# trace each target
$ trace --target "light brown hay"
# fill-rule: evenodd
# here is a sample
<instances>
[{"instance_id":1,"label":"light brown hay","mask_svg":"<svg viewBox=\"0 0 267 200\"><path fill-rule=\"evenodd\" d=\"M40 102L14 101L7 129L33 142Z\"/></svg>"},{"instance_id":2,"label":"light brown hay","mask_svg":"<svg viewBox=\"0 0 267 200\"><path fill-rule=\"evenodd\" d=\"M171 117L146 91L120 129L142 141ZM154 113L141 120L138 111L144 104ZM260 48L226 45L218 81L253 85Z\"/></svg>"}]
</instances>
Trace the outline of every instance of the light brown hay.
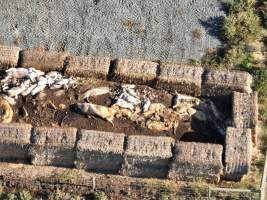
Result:
<instances>
[{"instance_id":1,"label":"light brown hay","mask_svg":"<svg viewBox=\"0 0 267 200\"><path fill-rule=\"evenodd\" d=\"M252 150L252 144L251 129L239 128L228 127L225 142L225 169L224 171L225 179L229 180L240 181L240 180L243 176L249 172L251 164Z\"/></svg>"},{"instance_id":2,"label":"light brown hay","mask_svg":"<svg viewBox=\"0 0 267 200\"><path fill-rule=\"evenodd\" d=\"M237 128L251 128L252 130L253 142L257 142L258 112L258 102L257 93L255 92L249 94L245 93L234 92L233 94L232 103L232 110L233 126Z\"/></svg>"},{"instance_id":3,"label":"light brown hay","mask_svg":"<svg viewBox=\"0 0 267 200\"><path fill-rule=\"evenodd\" d=\"M30 50L25 50L21 52L21 58L20 67L30 68L31 67L47 72L50 71L59 71L63 70L65 61L68 55L68 53L64 52L60 52L46 51L42 49L34 49Z\"/></svg>"},{"instance_id":4,"label":"light brown hay","mask_svg":"<svg viewBox=\"0 0 267 200\"><path fill-rule=\"evenodd\" d=\"M162 137L140 136L129 136L128 138L126 151L124 155L124 161L121 172L124 175L128 176L143 177L166 178L168 171L168 166L170 159L172 156L172 147L174 143L174 139L167 137Z\"/></svg>"},{"instance_id":5,"label":"light brown hay","mask_svg":"<svg viewBox=\"0 0 267 200\"><path fill-rule=\"evenodd\" d=\"M251 91L252 77L249 73L245 72L238 71L218 70L207 70L203 78L202 92L202 96L221 97L230 95L233 91L250 93Z\"/></svg>"},{"instance_id":6,"label":"light brown hay","mask_svg":"<svg viewBox=\"0 0 267 200\"><path fill-rule=\"evenodd\" d=\"M118 173L122 163L123 159L123 151L124 139L125 135L121 133L115 133L98 131L88 130L81 130L79 135L79 139L77 143L77 154L75 163L77 168L81 168L89 170L96 172L107 173Z\"/></svg>"},{"instance_id":7,"label":"light brown hay","mask_svg":"<svg viewBox=\"0 0 267 200\"><path fill-rule=\"evenodd\" d=\"M121 59L116 63L115 70L113 80L116 81L128 83L142 84L146 84L151 85L155 80L157 76L158 64L154 62L148 61L135 60L125 59Z\"/></svg>"},{"instance_id":8,"label":"light brown hay","mask_svg":"<svg viewBox=\"0 0 267 200\"><path fill-rule=\"evenodd\" d=\"M258 120L258 102L257 93L255 92L250 94L244 93L234 92L233 95L233 111L232 109L234 127L239 128L254 128L257 126Z\"/></svg>"},{"instance_id":9,"label":"light brown hay","mask_svg":"<svg viewBox=\"0 0 267 200\"><path fill-rule=\"evenodd\" d=\"M32 127L30 124L20 123L10 123L8 124L0 124L0 143L3 144L30 144L31 131Z\"/></svg>"},{"instance_id":10,"label":"light brown hay","mask_svg":"<svg viewBox=\"0 0 267 200\"><path fill-rule=\"evenodd\" d=\"M178 142L175 147L175 155L173 160L170 166L168 177L171 179L186 181L193 181L199 179L205 179L210 181L214 181L218 182L220 180L220 176L223 170L222 159L222 154L223 148L221 145L205 143L185 142Z\"/></svg>"},{"instance_id":11,"label":"light brown hay","mask_svg":"<svg viewBox=\"0 0 267 200\"><path fill-rule=\"evenodd\" d=\"M111 62L111 58L99 57L90 57L74 56L70 56L66 70L66 74L73 76L87 77L90 78L97 78L106 79L108 76L110 66Z\"/></svg>"},{"instance_id":12,"label":"light brown hay","mask_svg":"<svg viewBox=\"0 0 267 200\"><path fill-rule=\"evenodd\" d=\"M202 75L204 70L200 67L189 66L173 64L165 64L163 63L160 67L160 76L158 77L157 88L167 89L167 90L175 92L176 91L179 93L186 94L194 96L200 96L201 94L201 87Z\"/></svg>"},{"instance_id":13,"label":"light brown hay","mask_svg":"<svg viewBox=\"0 0 267 200\"><path fill-rule=\"evenodd\" d=\"M18 63L19 55L20 48L16 47L14 47L4 46L0 45L0 67L3 68L16 67Z\"/></svg>"},{"instance_id":14,"label":"light brown hay","mask_svg":"<svg viewBox=\"0 0 267 200\"><path fill-rule=\"evenodd\" d=\"M30 144L31 131L32 127L30 124L18 123L11 123L9 124L0 124L0 160L4 161L27 162L29 158L28 152L28 148Z\"/></svg>"},{"instance_id":15,"label":"light brown hay","mask_svg":"<svg viewBox=\"0 0 267 200\"><path fill-rule=\"evenodd\" d=\"M55 166L74 167L75 148L77 128L60 128L42 127L38 127L34 129L32 138L33 144L30 149L30 153L32 158L32 164L37 165L51 165Z\"/></svg>"}]
</instances>

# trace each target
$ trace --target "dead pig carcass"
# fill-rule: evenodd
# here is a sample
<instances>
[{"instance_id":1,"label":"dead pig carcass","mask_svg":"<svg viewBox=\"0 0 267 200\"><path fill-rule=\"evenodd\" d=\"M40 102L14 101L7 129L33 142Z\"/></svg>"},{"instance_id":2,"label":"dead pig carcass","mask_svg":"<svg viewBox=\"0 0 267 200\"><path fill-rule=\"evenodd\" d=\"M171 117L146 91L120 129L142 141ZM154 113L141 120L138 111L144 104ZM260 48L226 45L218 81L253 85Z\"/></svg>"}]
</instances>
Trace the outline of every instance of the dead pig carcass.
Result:
<instances>
[{"instance_id":1,"label":"dead pig carcass","mask_svg":"<svg viewBox=\"0 0 267 200\"><path fill-rule=\"evenodd\" d=\"M0 123L10 123L12 121L13 115L13 110L11 106L8 101L1 97L0 98Z\"/></svg>"},{"instance_id":2,"label":"dead pig carcass","mask_svg":"<svg viewBox=\"0 0 267 200\"><path fill-rule=\"evenodd\" d=\"M95 115L113 124L113 122L114 116L116 111L111 107L108 107L94 104L90 103L77 103L76 105L79 111L83 113L84 114L91 115Z\"/></svg>"}]
</instances>

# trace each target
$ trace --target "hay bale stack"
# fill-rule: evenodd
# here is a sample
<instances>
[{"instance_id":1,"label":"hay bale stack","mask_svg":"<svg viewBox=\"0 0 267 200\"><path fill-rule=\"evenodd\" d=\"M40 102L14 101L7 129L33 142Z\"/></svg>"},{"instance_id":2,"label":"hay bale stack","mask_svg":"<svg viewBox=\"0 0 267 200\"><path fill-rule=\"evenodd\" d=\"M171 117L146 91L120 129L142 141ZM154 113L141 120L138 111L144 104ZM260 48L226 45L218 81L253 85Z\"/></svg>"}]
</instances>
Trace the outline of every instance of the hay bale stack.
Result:
<instances>
[{"instance_id":1,"label":"hay bale stack","mask_svg":"<svg viewBox=\"0 0 267 200\"><path fill-rule=\"evenodd\" d=\"M169 170L168 178L181 181L193 181L199 179L203 179L218 182L220 179L220 175L223 171L222 158L223 146L216 144L203 143L187 142L178 142L175 146L175 154Z\"/></svg>"},{"instance_id":2,"label":"hay bale stack","mask_svg":"<svg viewBox=\"0 0 267 200\"><path fill-rule=\"evenodd\" d=\"M32 143L33 143L30 149L30 153L32 160L31 159L32 164L37 165L47 165L65 167L74 167L75 148L77 128L62 128L42 127L38 127L33 129Z\"/></svg>"},{"instance_id":3,"label":"hay bale stack","mask_svg":"<svg viewBox=\"0 0 267 200\"><path fill-rule=\"evenodd\" d=\"M225 179L230 180L236 181L240 181L243 176L249 172L251 164L252 150L252 146L251 129L241 128L228 127L225 142L225 167L224 171Z\"/></svg>"},{"instance_id":4,"label":"hay bale stack","mask_svg":"<svg viewBox=\"0 0 267 200\"><path fill-rule=\"evenodd\" d=\"M30 144L31 131L32 127L30 124L18 123L11 123L9 124L0 124L0 160L3 161L28 162L29 157L28 153L28 149Z\"/></svg>"},{"instance_id":5,"label":"hay bale stack","mask_svg":"<svg viewBox=\"0 0 267 200\"><path fill-rule=\"evenodd\" d=\"M71 56L69 59L68 64L66 70L66 74L73 76L87 77L90 78L94 77L95 78L106 79L108 76L110 66L111 62L111 58L99 57L100 58L94 57L89 57L75 56Z\"/></svg>"},{"instance_id":6,"label":"hay bale stack","mask_svg":"<svg viewBox=\"0 0 267 200\"><path fill-rule=\"evenodd\" d=\"M174 64L163 64L159 67L161 72L157 83L157 88L166 89L173 92L177 91L179 93L195 96L200 96L201 94L201 84L202 80L203 68L199 67L186 66Z\"/></svg>"},{"instance_id":7,"label":"hay bale stack","mask_svg":"<svg viewBox=\"0 0 267 200\"><path fill-rule=\"evenodd\" d=\"M128 137L127 146L124 156L124 162L121 171L122 175L138 177L146 177L163 178L167 178L168 168L169 162L172 156L172 147L174 143L174 139L167 137L157 137L133 135Z\"/></svg>"},{"instance_id":8,"label":"hay bale stack","mask_svg":"<svg viewBox=\"0 0 267 200\"><path fill-rule=\"evenodd\" d=\"M256 132L258 121L258 102L257 93L255 92L249 94L245 93L234 92L233 94L232 103L232 110L233 126L237 128L251 128L253 131L253 138L255 142L257 137Z\"/></svg>"},{"instance_id":9,"label":"hay bale stack","mask_svg":"<svg viewBox=\"0 0 267 200\"><path fill-rule=\"evenodd\" d=\"M77 168L80 168L96 172L103 173L109 173L114 174L118 173L122 163L123 159L124 134L97 131L89 130L81 130L79 135L79 139L77 143L77 152L76 159L75 163Z\"/></svg>"},{"instance_id":10,"label":"hay bale stack","mask_svg":"<svg viewBox=\"0 0 267 200\"><path fill-rule=\"evenodd\" d=\"M132 60L128 59L121 59L117 61L115 68L113 79L115 81L123 82L127 83L142 84L153 85L156 79L157 75L158 67L158 63L149 61Z\"/></svg>"},{"instance_id":11,"label":"hay bale stack","mask_svg":"<svg viewBox=\"0 0 267 200\"><path fill-rule=\"evenodd\" d=\"M249 73L245 72L238 71L218 70L208 70L204 73L203 77L202 90L202 96L211 97L222 97L229 96L233 91L250 93L252 92L251 87L252 81L252 77Z\"/></svg>"},{"instance_id":12,"label":"hay bale stack","mask_svg":"<svg viewBox=\"0 0 267 200\"><path fill-rule=\"evenodd\" d=\"M44 51L46 50L40 49L34 49L30 50L27 50L21 51L21 57L20 64L19 62L20 67L28 68L32 67L46 72L53 71L59 71L63 70L68 53L62 52Z\"/></svg>"},{"instance_id":13,"label":"hay bale stack","mask_svg":"<svg viewBox=\"0 0 267 200\"><path fill-rule=\"evenodd\" d=\"M18 63L19 55L20 48L16 47L14 47L4 46L0 45L0 68L6 69L10 67L16 67Z\"/></svg>"}]
</instances>

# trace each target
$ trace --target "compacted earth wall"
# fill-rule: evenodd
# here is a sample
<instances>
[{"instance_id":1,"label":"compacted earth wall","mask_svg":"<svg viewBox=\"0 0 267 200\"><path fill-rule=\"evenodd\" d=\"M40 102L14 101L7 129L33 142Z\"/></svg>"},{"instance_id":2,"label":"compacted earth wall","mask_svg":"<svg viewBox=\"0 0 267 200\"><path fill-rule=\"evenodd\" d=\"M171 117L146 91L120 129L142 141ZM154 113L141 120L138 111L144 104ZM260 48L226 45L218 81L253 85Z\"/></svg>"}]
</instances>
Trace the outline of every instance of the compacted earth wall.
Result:
<instances>
[{"instance_id":1,"label":"compacted earth wall","mask_svg":"<svg viewBox=\"0 0 267 200\"><path fill-rule=\"evenodd\" d=\"M256 144L257 134L257 94L251 90L252 77L247 72L208 69L196 67L159 62L93 57L84 57L74 56L68 53L49 52L41 49L23 50L13 47L0 46L0 62L3 67L34 67L46 71L57 70L72 76L82 76L86 78L100 78L120 82L140 84L146 84L156 88L163 88L167 90L199 97L226 99L232 99L232 123L227 129L224 146L216 144L189 142L176 142L170 137L156 137L137 135L127 136L123 133L119 134L94 130L79 130L75 128L63 128L37 127L27 124L0 124L0 146L1 152L0 157L1 161L17 161L39 165L79 168L94 172L112 174L119 174L123 176L165 178L176 180L194 180L199 178L216 182L222 179L238 181L249 172L253 149L253 143Z\"/></svg>"}]
</instances>

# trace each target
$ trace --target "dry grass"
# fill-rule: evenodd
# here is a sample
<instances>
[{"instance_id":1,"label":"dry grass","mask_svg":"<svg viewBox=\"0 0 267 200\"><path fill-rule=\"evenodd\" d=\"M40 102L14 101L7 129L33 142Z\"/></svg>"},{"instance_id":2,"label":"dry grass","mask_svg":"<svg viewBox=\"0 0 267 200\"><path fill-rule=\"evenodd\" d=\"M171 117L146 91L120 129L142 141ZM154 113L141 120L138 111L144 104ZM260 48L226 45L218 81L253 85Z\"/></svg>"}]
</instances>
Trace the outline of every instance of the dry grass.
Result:
<instances>
[{"instance_id":1,"label":"dry grass","mask_svg":"<svg viewBox=\"0 0 267 200\"><path fill-rule=\"evenodd\" d=\"M203 35L203 34L201 30L197 28L196 28L192 30L192 37L196 39L201 39Z\"/></svg>"},{"instance_id":2,"label":"dry grass","mask_svg":"<svg viewBox=\"0 0 267 200\"><path fill-rule=\"evenodd\" d=\"M56 174L52 177L56 182L61 183L73 183L73 182L76 178L76 174L70 170L67 170L59 174Z\"/></svg>"},{"instance_id":3,"label":"dry grass","mask_svg":"<svg viewBox=\"0 0 267 200\"><path fill-rule=\"evenodd\" d=\"M122 22L123 27L125 27L129 29L132 29L137 25L139 24L135 22L131 19L128 19Z\"/></svg>"}]
</instances>

